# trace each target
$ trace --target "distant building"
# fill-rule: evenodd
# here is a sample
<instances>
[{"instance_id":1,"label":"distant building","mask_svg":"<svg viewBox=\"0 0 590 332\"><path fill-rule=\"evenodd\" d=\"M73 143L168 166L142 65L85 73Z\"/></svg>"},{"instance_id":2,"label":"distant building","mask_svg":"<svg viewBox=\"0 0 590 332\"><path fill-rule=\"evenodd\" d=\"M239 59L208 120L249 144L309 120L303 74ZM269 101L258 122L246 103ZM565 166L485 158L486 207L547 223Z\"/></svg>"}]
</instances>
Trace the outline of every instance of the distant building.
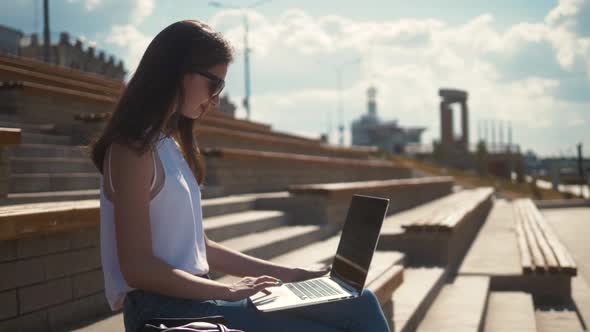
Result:
<instances>
[{"instance_id":1,"label":"distant building","mask_svg":"<svg viewBox=\"0 0 590 332\"><path fill-rule=\"evenodd\" d=\"M421 135L425 128L408 128L400 127L396 120L388 122L381 122L377 115L376 94L377 90L371 86L367 91L368 103L367 105L368 113L363 115L352 123L352 144L364 146L377 146L386 152L399 154L404 153L408 144L419 144L421 140Z\"/></svg>"},{"instance_id":2,"label":"distant building","mask_svg":"<svg viewBox=\"0 0 590 332\"><path fill-rule=\"evenodd\" d=\"M120 59L116 64L113 56L105 57L105 53L101 50L96 56L95 51L95 47L90 46L84 51L81 40L77 39L75 43L71 43L69 34L61 31L59 40L57 44L52 44L50 48L50 63L72 68L105 76L110 78L122 80L126 74L123 63ZM20 51L21 56L32 58L42 61L44 60L44 55L43 44L39 42L37 34L32 34L21 42Z\"/></svg>"},{"instance_id":3,"label":"distant building","mask_svg":"<svg viewBox=\"0 0 590 332\"><path fill-rule=\"evenodd\" d=\"M17 56L19 55L19 44L23 34L22 32L12 28L0 25L0 53L10 54Z\"/></svg>"}]
</instances>

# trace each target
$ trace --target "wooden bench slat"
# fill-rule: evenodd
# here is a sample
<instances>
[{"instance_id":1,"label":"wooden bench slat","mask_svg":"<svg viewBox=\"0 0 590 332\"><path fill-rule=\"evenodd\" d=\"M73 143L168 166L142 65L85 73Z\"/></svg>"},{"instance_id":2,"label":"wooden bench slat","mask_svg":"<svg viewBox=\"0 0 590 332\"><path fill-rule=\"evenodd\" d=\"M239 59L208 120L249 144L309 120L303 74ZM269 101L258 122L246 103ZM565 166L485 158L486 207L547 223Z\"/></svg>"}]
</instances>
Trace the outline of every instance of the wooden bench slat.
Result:
<instances>
[{"instance_id":1,"label":"wooden bench slat","mask_svg":"<svg viewBox=\"0 0 590 332\"><path fill-rule=\"evenodd\" d=\"M527 204L528 204L532 207L531 210L533 216L537 221L540 228L545 235L559 263L560 269L569 274L577 274L577 267L573 259L561 241L556 237L555 233L544 217L536 207L532 201L528 200Z\"/></svg>"},{"instance_id":2,"label":"wooden bench slat","mask_svg":"<svg viewBox=\"0 0 590 332\"><path fill-rule=\"evenodd\" d=\"M422 229L439 230L452 230L466 215L470 213L484 200L488 199L493 192L493 188L479 188L472 190L468 190L457 194L437 211L427 216L418 219L406 221L401 224L401 227L407 230L418 230Z\"/></svg>"},{"instance_id":3,"label":"wooden bench slat","mask_svg":"<svg viewBox=\"0 0 590 332\"><path fill-rule=\"evenodd\" d=\"M525 204L521 205L528 220L534 238L545 260L545 266L549 272L557 272L559 269L559 264L544 235L538 225L538 221L534 219L531 213L531 208Z\"/></svg>"},{"instance_id":4,"label":"wooden bench slat","mask_svg":"<svg viewBox=\"0 0 590 332\"><path fill-rule=\"evenodd\" d=\"M520 252L520 259L523 270L524 273L528 274L534 272L534 266L528 245L525 238L523 222L522 218L519 216L520 212L518 206L517 208L515 204L514 212L516 217L515 220L516 225L515 226L516 230L517 242Z\"/></svg>"},{"instance_id":5,"label":"wooden bench slat","mask_svg":"<svg viewBox=\"0 0 590 332\"><path fill-rule=\"evenodd\" d=\"M21 129L19 128L10 128L0 127L0 146L4 146L17 145L21 143Z\"/></svg>"},{"instance_id":6,"label":"wooden bench slat","mask_svg":"<svg viewBox=\"0 0 590 332\"><path fill-rule=\"evenodd\" d=\"M518 208L520 216L523 222L523 227L525 238L528 244L531 254L534 267L533 271L542 273L546 271L545 260L539 248L537 243L534 238L533 232L529 223L529 218L527 218L524 210L523 209L522 205L518 204Z\"/></svg>"},{"instance_id":7,"label":"wooden bench slat","mask_svg":"<svg viewBox=\"0 0 590 332\"><path fill-rule=\"evenodd\" d=\"M447 201L436 211L426 216L423 216L418 219L408 220L401 223L401 227L405 229L419 229L431 225L436 225L439 223L439 219L444 218L449 206L451 206L455 204L463 198L467 194L464 192L460 192L452 195L451 199Z\"/></svg>"},{"instance_id":8,"label":"wooden bench slat","mask_svg":"<svg viewBox=\"0 0 590 332\"><path fill-rule=\"evenodd\" d=\"M11 240L45 234L59 232L86 227L94 226L99 224L99 199L77 201L22 204L0 207L0 240Z\"/></svg>"}]
</instances>

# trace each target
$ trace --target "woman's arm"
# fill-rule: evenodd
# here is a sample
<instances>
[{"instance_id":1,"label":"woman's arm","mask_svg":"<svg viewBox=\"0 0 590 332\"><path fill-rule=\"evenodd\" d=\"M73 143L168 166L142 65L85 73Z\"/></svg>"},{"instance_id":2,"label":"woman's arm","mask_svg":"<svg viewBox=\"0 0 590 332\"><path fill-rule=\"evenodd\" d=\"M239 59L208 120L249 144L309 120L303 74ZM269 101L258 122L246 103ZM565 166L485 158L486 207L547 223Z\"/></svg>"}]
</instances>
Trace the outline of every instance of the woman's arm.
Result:
<instances>
[{"instance_id":1,"label":"woman's arm","mask_svg":"<svg viewBox=\"0 0 590 332\"><path fill-rule=\"evenodd\" d=\"M205 235L207 258L211 270L237 276L257 276L266 275L274 277L285 282L289 282L309 279L323 275L329 271L329 268L317 270L311 270L299 268L294 268L274 263L247 255L222 245L209 239Z\"/></svg>"},{"instance_id":2,"label":"woman's arm","mask_svg":"<svg viewBox=\"0 0 590 332\"><path fill-rule=\"evenodd\" d=\"M252 276L267 275L281 279L280 276L285 275L291 268L253 257L224 246L216 242L208 239L205 235L207 259L211 270L236 276Z\"/></svg>"},{"instance_id":3,"label":"woman's arm","mask_svg":"<svg viewBox=\"0 0 590 332\"><path fill-rule=\"evenodd\" d=\"M115 228L117 252L122 273L129 286L174 297L204 300L213 299L222 299L230 301L241 299L256 293L263 288L276 285L276 281L269 277L263 277L255 279L242 280L237 283L230 285L195 276L185 271L174 268L153 254L152 247L149 210L150 194L150 181L153 171L151 152L140 155L124 146L113 144L111 165L105 164L105 174L112 176L114 191L112 198L114 205ZM107 170L110 166L112 171Z\"/></svg>"}]
</instances>

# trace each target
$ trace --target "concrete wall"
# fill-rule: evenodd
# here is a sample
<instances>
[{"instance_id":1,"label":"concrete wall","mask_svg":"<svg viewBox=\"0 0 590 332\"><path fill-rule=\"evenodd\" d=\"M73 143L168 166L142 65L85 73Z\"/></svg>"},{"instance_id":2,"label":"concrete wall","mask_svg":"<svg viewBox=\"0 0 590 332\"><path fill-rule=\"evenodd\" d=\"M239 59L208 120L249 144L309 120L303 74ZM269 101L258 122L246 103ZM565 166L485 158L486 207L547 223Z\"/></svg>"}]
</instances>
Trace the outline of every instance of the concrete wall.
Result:
<instances>
[{"instance_id":1,"label":"concrete wall","mask_svg":"<svg viewBox=\"0 0 590 332\"><path fill-rule=\"evenodd\" d=\"M81 229L71 232L42 235L25 239L0 241L0 315L0 331L37 330L60 330L70 325L111 312L104 294L104 284L100 258L99 239L99 225L91 228Z\"/></svg>"},{"instance_id":2,"label":"concrete wall","mask_svg":"<svg viewBox=\"0 0 590 332\"><path fill-rule=\"evenodd\" d=\"M301 184L343 182L407 178L411 176L411 170L395 166L375 168L352 165L336 165L293 160L261 159L234 159L212 156L205 158L207 173L205 179L202 193L204 197L217 197L227 195L243 193L282 191L287 190L288 185Z\"/></svg>"}]
</instances>

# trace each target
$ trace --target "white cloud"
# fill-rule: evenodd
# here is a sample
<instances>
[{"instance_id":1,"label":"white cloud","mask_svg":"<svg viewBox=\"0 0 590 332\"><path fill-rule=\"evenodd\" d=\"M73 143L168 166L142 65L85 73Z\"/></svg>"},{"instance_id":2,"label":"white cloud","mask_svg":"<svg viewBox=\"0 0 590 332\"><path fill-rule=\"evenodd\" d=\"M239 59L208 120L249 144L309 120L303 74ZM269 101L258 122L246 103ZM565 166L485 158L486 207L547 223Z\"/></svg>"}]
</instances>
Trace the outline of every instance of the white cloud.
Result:
<instances>
[{"instance_id":1,"label":"white cloud","mask_svg":"<svg viewBox=\"0 0 590 332\"><path fill-rule=\"evenodd\" d=\"M428 126L423 142L428 143L439 136L438 87L451 87L468 90L469 96L471 138L476 139L477 121L484 119L511 121L515 135L525 148L532 147L542 153L548 153L561 144L574 144L563 137L534 137L531 133L558 132L566 127L574 128L580 137L590 138L582 126L590 124L590 116L584 115L590 104L557 99L557 90L563 88L559 79L542 76L546 68L538 68L538 74L523 76L507 81L503 78L506 74L489 55L517 56L524 48L547 44L554 50L552 55L559 67L554 70L582 71L590 78L590 40L576 34L573 28L580 7L587 4L580 1L562 2L542 22L518 23L505 30L496 29L493 15L484 13L461 24L452 24L436 19L408 19L374 22L332 15L313 17L301 9L290 9L275 17L267 17L255 11L249 12L251 46L254 50L252 59L253 75L269 76L268 83L253 76L254 94L251 101L254 120L272 124L279 129L305 133L316 132L316 137L327 129L330 113L334 132L337 125L337 106L338 94L333 80L321 78L334 75L328 67L359 55L364 59L355 81L347 80L356 71L350 67L345 70L343 88L344 120L348 123L366 111L366 90L372 82L378 87L378 112L384 120L398 119L402 126ZM243 47L242 12L224 9L208 21L226 36L239 51ZM231 73L238 75L233 79L242 82L240 57ZM307 66L319 60L327 66ZM233 97L237 100L243 98L232 91ZM289 80L295 88L288 89ZM307 80L308 86L299 86Z\"/></svg>"},{"instance_id":2,"label":"white cloud","mask_svg":"<svg viewBox=\"0 0 590 332\"><path fill-rule=\"evenodd\" d=\"M130 74L134 71L151 39L138 30L137 27L131 24L125 25L116 25L112 26L111 30L105 42L121 47L127 51L124 55L125 62Z\"/></svg>"},{"instance_id":3,"label":"white cloud","mask_svg":"<svg viewBox=\"0 0 590 332\"><path fill-rule=\"evenodd\" d=\"M550 24L555 24L564 19L570 18L576 15L583 4L585 0L559 0L558 6L551 10L546 17L545 21Z\"/></svg>"},{"instance_id":4,"label":"white cloud","mask_svg":"<svg viewBox=\"0 0 590 332\"><path fill-rule=\"evenodd\" d=\"M89 12L92 11L100 5L101 5L102 1L103 0L68 0L68 3L74 3L83 2L86 10Z\"/></svg>"},{"instance_id":5,"label":"white cloud","mask_svg":"<svg viewBox=\"0 0 590 332\"><path fill-rule=\"evenodd\" d=\"M139 24L152 14L155 6L154 0L133 0L132 12L131 13L130 22L133 24Z\"/></svg>"}]
</instances>

